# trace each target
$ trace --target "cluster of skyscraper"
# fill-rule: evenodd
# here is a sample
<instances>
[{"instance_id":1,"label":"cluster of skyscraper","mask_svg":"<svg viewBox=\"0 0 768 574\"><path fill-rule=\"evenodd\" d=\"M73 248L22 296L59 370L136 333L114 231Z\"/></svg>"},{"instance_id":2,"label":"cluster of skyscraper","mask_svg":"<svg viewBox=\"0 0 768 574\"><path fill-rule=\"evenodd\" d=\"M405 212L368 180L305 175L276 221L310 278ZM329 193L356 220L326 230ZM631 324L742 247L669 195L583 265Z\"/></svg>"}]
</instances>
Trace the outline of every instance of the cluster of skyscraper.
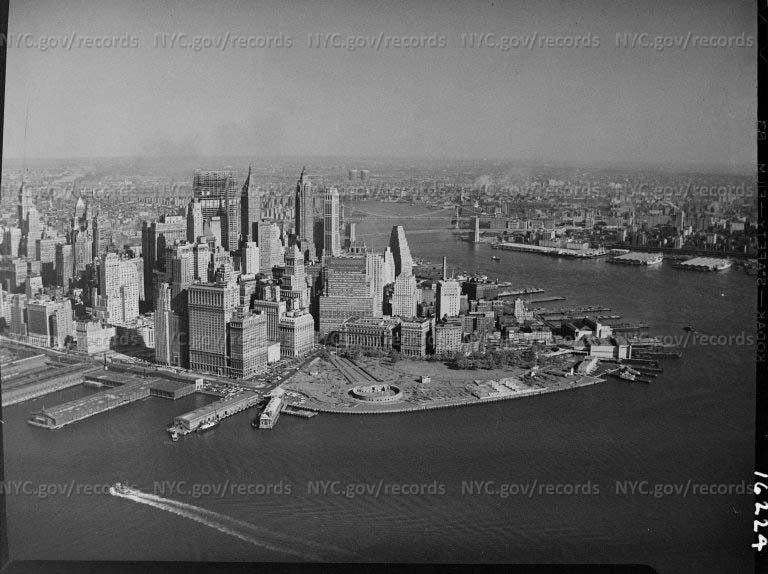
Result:
<instances>
[{"instance_id":1,"label":"cluster of skyscraper","mask_svg":"<svg viewBox=\"0 0 768 574\"><path fill-rule=\"evenodd\" d=\"M294 222L263 219L260 190L250 169L239 191L232 170L195 171L192 194L185 214L163 215L156 221L141 223L142 251L114 247L86 202L79 198L65 242L44 236L32 199L20 189L18 212L19 227L4 231L2 278L16 311L11 312L5 292L1 290L4 315L18 335L30 337L27 308L33 315L40 310L29 305L48 304L48 318L64 309L69 317L46 322L57 327L43 330L49 346L62 346L66 335L83 339L82 350L95 353L110 348L105 334L141 329L144 344L154 347L157 363L240 378L255 375L282 356L302 356L314 347L316 336L338 335L346 345L401 346L404 353L425 354L427 333L432 331L435 317L459 315L461 286L445 276L435 286L420 287L413 273L413 261L403 227L395 226L384 253L375 253L356 239L353 223L343 246L340 197L336 188L323 189L321 215L316 220L314 187L303 169L295 186ZM54 291L42 293L49 284Z\"/></svg>"}]
</instances>

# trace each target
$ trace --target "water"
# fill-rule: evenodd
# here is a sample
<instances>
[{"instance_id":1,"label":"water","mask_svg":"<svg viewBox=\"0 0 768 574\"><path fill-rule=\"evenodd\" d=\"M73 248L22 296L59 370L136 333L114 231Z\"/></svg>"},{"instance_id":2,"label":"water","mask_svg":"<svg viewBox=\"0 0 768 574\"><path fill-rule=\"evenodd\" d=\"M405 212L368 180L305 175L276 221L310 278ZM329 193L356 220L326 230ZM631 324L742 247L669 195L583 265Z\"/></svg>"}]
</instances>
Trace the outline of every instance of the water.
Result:
<instances>
[{"instance_id":1,"label":"water","mask_svg":"<svg viewBox=\"0 0 768 574\"><path fill-rule=\"evenodd\" d=\"M647 496L616 493L616 481L629 480L681 485L750 483L754 464L754 346L736 344L712 347L690 346L679 360L664 361L664 374L648 386L615 380L576 391L480 406L409 414L366 417L323 414L310 420L284 416L272 432L250 430L251 410L235 415L213 430L172 443L163 429L174 416L211 400L193 395L174 402L150 398L53 432L24 424L30 411L94 391L75 388L3 410L6 479L45 483L108 484L124 480L161 499L131 500L106 494L39 497L15 494L7 496L11 554L14 559L157 560L293 560L649 563L662 572L751 570L753 497L736 494ZM478 271L520 286L537 286L568 299L543 306L604 304L629 321L646 321L654 334L684 337L683 325L691 324L702 334L730 336L754 335L755 281L736 269L718 274L683 272L668 265L641 268L499 251L454 240L450 230L415 233L442 223L404 220L413 255L439 263L444 252L456 269ZM462 495L462 483L472 481L521 484L581 484L598 494L489 496ZM337 481L341 484L425 484L424 495L364 494L352 497L308 493L308 481ZM180 480L221 489L226 481L272 490L268 493L193 496L155 490L155 483ZM386 242L392 222L367 220L358 225L358 235L380 250ZM397 213L401 206L366 204L384 212Z\"/></svg>"}]
</instances>

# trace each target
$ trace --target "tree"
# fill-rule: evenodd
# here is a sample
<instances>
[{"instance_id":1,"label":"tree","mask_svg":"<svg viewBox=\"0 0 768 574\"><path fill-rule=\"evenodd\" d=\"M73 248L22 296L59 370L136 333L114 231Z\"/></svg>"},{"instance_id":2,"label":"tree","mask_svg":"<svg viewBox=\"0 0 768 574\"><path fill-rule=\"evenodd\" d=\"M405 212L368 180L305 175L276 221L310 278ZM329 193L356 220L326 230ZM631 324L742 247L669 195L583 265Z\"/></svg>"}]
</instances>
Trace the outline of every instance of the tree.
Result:
<instances>
[{"instance_id":1,"label":"tree","mask_svg":"<svg viewBox=\"0 0 768 574\"><path fill-rule=\"evenodd\" d=\"M392 364L396 364L400 359L401 358L400 354L395 348L391 349L388 355L390 360Z\"/></svg>"}]
</instances>

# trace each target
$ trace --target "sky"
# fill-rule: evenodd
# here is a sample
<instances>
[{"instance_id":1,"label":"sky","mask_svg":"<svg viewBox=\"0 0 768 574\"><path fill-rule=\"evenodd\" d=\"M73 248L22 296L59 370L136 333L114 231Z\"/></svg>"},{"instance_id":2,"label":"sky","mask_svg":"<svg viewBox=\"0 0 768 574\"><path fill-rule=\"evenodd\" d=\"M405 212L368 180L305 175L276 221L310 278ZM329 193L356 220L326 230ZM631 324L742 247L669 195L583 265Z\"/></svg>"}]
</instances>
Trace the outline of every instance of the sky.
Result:
<instances>
[{"instance_id":1,"label":"sky","mask_svg":"<svg viewBox=\"0 0 768 574\"><path fill-rule=\"evenodd\" d=\"M207 1L11 0L9 12L3 155L10 158L46 158L143 156L344 156L682 164L748 165L756 162L756 8L750 0L696 1L408 1ZM178 43L230 41L228 46L196 49L168 45L174 33ZM688 46L657 49L636 45L652 41L688 42ZM616 34L638 34L635 47L617 47ZM691 36L732 43L730 47L692 45ZM416 36L427 46L393 47L392 43ZM114 41L115 36L124 44L110 47L83 44ZM252 43L253 47L231 46L233 37ZM593 45L573 48L576 37ZM498 47L528 41L533 47ZM349 37L365 47L348 49ZM60 45L43 50L50 37Z\"/></svg>"}]
</instances>

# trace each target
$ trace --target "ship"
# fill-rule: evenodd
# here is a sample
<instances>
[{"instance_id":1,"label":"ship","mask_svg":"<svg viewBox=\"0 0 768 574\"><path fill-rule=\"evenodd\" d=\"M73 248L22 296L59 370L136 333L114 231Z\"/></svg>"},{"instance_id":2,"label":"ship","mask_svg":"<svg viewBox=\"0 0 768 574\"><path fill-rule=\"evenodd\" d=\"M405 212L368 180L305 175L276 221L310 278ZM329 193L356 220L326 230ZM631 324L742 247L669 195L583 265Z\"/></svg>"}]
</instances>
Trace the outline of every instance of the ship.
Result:
<instances>
[{"instance_id":1,"label":"ship","mask_svg":"<svg viewBox=\"0 0 768 574\"><path fill-rule=\"evenodd\" d=\"M213 428L214 428L220 424L218 420L214 419L215 420L210 420L203 423L197 428L197 432L204 432Z\"/></svg>"},{"instance_id":2,"label":"ship","mask_svg":"<svg viewBox=\"0 0 768 574\"><path fill-rule=\"evenodd\" d=\"M114 494L133 495L138 493L125 483L118 482L110 487L110 493Z\"/></svg>"}]
</instances>

